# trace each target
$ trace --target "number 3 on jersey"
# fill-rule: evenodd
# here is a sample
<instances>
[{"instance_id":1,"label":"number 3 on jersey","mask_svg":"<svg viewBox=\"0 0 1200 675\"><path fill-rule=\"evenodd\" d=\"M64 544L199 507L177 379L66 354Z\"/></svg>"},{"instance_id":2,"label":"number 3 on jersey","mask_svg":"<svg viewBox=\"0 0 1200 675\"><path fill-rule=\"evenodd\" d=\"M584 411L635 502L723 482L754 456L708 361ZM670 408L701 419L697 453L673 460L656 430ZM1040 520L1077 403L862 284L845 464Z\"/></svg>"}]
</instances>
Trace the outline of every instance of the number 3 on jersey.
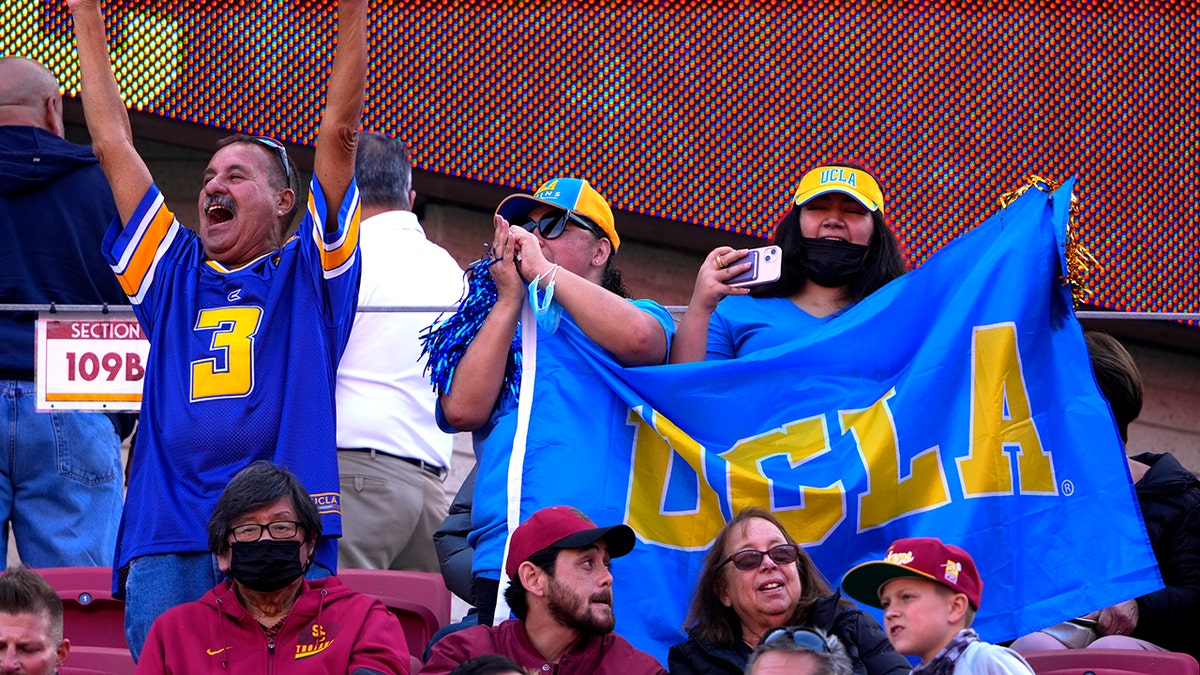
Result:
<instances>
[{"instance_id":1,"label":"number 3 on jersey","mask_svg":"<svg viewBox=\"0 0 1200 675\"><path fill-rule=\"evenodd\" d=\"M191 362L191 401L245 396L252 391L254 384L254 338L260 326L262 311L260 307L243 306L200 310L195 328L196 331L211 331L211 351L216 354L211 358L201 359Z\"/></svg>"}]
</instances>

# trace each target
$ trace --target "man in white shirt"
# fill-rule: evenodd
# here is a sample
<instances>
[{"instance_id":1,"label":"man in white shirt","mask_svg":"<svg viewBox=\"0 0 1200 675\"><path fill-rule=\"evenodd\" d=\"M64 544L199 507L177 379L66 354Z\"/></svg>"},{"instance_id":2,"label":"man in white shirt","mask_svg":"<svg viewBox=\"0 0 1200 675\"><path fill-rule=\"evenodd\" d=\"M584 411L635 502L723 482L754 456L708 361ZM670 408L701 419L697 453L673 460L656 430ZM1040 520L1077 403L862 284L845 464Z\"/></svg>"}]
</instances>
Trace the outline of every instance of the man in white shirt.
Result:
<instances>
[{"instance_id":1,"label":"man in white shirt","mask_svg":"<svg viewBox=\"0 0 1200 675\"><path fill-rule=\"evenodd\" d=\"M429 241L411 208L416 193L411 189L411 162L405 142L373 133L360 136L355 172L361 195L361 253L363 269L359 294L359 311L337 374L337 444L342 500L343 534L339 544L339 565L348 568L371 568L439 572L432 536L448 513L442 482L450 465L453 437L440 431L434 419L436 397L425 375L418 333L437 317L437 313L361 311L366 306L450 306L458 303L463 287L463 271L445 250Z\"/></svg>"}]
</instances>

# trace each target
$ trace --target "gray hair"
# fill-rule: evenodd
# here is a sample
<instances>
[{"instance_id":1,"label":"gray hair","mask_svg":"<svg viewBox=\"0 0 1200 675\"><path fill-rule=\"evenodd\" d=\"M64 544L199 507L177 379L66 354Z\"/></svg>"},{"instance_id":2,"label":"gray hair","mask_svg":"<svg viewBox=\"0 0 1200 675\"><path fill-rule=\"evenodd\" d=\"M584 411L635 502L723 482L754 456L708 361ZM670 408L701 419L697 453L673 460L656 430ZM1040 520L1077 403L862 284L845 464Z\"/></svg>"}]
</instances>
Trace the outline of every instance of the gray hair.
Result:
<instances>
[{"instance_id":1,"label":"gray hair","mask_svg":"<svg viewBox=\"0 0 1200 675\"><path fill-rule=\"evenodd\" d=\"M0 579L0 613L11 615L22 614L46 615L49 621L49 637L56 648L63 639L63 621L64 607L59 595L42 576L24 566L20 565L9 569Z\"/></svg>"},{"instance_id":2,"label":"gray hair","mask_svg":"<svg viewBox=\"0 0 1200 675\"><path fill-rule=\"evenodd\" d=\"M411 210L410 198L412 165L408 146L401 139L394 139L380 133L365 133L360 135L356 154L355 179L360 191L362 205L368 207L380 207L392 210Z\"/></svg>"},{"instance_id":3,"label":"gray hair","mask_svg":"<svg viewBox=\"0 0 1200 675\"><path fill-rule=\"evenodd\" d=\"M811 654L818 664L815 672L819 675L853 675L854 667L846 649L838 638L818 628L798 627L815 633L823 639L827 651L818 652L785 637L774 639L755 648L748 660L745 670L746 675L752 675L756 663L761 655L769 652L800 653Z\"/></svg>"},{"instance_id":4,"label":"gray hair","mask_svg":"<svg viewBox=\"0 0 1200 675\"><path fill-rule=\"evenodd\" d=\"M285 497L289 497L297 514L298 523L304 528L308 540L318 540L322 533L322 525L319 513L309 494L296 476L289 471L261 459L251 464L236 474L221 494L208 525L208 538L210 550L216 554L222 554L230 549L227 534L233 522L241 516L271 504Z\"/></svg>"}]
</instances>

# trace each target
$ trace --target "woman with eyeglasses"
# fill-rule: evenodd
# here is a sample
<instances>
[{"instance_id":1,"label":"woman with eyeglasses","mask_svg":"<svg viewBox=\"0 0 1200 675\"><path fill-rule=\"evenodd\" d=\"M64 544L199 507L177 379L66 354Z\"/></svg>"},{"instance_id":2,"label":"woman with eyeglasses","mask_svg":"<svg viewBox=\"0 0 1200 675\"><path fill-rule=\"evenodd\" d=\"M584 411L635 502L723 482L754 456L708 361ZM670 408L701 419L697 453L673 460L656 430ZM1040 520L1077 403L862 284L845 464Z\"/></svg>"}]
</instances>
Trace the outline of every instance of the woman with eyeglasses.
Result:
<instances>
[{"instance_id":1,"label":"woman with eyeglasses","mask_svg":"<svg viewBox=\"0 0 1200 675\"><path fill-rule=\"evenodd\" d=\"M719 533L703 564L687 617L688 640L671 648L667 661L671 675L742 674L752 652L773 629L783 626L817 628L838 638L847 650L856 675L902 675L912 668L906 659L895 652L877 621L831 590L812 560L771 513L757 506L741 510Z\"/></svg>"},{"instance_id":2,"label":"woman with eyeglasses","mask_svg":"<svg viewBox=\"0 0 1200 675\"><path fill-rule=\"evenodd\" d=\"M746 251L724 246L712 250L698 271L693 294L672 345L671 363L732 359L784 344L819 328L905 272L908 268L896 237L884 218L884 197L877 179L861 165L853 162L840 162L814 168L804 175L791 200L790 209L775 227L772 240L783 256L779 280L751 287L730 285L731 281L751 268Z\"/></svg>"},{"instance_id":3,"label":"woman with eyeglasses","mask_svg":"<svg viewBox=\"0 0 1200 675\"><path fill-rule=\"evenodd\" d=\"M501 565L508 528L508 468L519 416L516 397L505 394L504 380L511 347L525 308L529 307L531 322L519 326L523 343L536 339L536 371L556 374L551 385L535 392L531 416L541 412L574 416L596 432L584 438L565 439L555 447L524 445L524 465L529 468L551 452L572 453L570 461L582 471L602 470L608 445L630 447L633 435L619 439L611 430L625 428L629 408L597 384L587 355L562 336L559 325L573 324L585 337L624 366L664 364L675 323L665 308L650 300L630 300L613 262L620 243L609 204L585 179L559 178L546 182L532 194L510 195L497 207L489 270L498 291L496 301L456 366L448 388L439 393L439 422L445 431L473 431L478 464L470 543L474 548L474 594L482 624L491 624L498 595ZM529 513L543 506L574 501L574 492L558 495L522 495L522 509Z\"/></svg>"},{"instance_id":4,"label":"woman with eyeglasses","mask_svg":"<svg viewBox=\"0 0 1200 675\"><path fill-rule=\"evenodd\" d=\"M267 461L256 461L235 475L222 493L208 524L209 547L221 572L229 577L198 600L171 608L153 622L138 663L137 673L340 673L351 675L409 674L411 663L403 632L397 619L379 600L353 591L334 576L308 581L304 575L313 562L316 544L323 531L316 505L294 474Z\"/></svg>"}]
</instances>

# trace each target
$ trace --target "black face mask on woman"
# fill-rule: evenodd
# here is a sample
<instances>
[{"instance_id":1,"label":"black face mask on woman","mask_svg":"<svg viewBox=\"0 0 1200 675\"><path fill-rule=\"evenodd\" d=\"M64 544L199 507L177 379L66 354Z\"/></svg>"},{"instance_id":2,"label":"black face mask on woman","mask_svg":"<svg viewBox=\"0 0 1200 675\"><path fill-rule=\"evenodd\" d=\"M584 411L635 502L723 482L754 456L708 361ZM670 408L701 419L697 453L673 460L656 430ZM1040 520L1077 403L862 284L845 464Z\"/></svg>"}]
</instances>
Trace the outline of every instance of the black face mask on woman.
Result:
<instances>
[{"instance_id":1,"label":"black face mask on woman","mask_svg":"<svg viewBox=\"0 0 1200 675\"><path fill-rule=\"evenodd\" d=\"M807 279L821 286L829 288L838 288L855 280L865 272L865 260L869 247L835 239L804 238L804 258L801 262L801 266Z\"/></svg>"},{"instance_id":2,"label":"black face mask on woman","mask_svg":"<svg viewBox=\"0 0 1200 675\"><path fill-rule=\"evenodd\" d=\"M300 562L300 549L302 542L293 540L283 541L264 539L251 542L235 542L231 545L232 555L228 575L246 588L261 592L272 592L282 589L303 575L309 565Z\"/></svg>"}]
</instances>

